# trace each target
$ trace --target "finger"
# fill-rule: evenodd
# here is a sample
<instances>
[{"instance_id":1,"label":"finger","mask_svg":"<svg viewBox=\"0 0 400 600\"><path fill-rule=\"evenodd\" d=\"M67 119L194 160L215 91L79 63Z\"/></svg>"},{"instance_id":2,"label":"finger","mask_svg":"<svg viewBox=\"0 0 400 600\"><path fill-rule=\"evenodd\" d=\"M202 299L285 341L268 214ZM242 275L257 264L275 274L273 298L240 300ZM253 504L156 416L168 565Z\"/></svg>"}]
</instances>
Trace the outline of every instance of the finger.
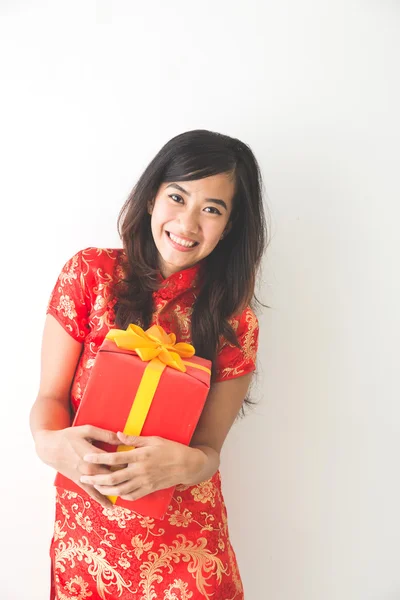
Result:
<instances>
[{"instance_id":1,"label":"finger","mask_svg":"<svg viewBox=\"0 0 400 600\"><path fill-rule=\"evenodd\" d=\"M138 489L130 493L125 495L119 496L121 499L126 500L132 501L137 500L145 496L150 492L145 491L143 488L138 488Z\"/></svg>"},{"instance_id":2,"label":"finger","mask_svg":"<svg viewBox=\"0 0 400 600\"><path fill-rule=\"evenodd\" d=\"M87 461L85 461L83 457L88 454L102 454L107 455L109 452L99 449L86 440L81 440L79 444L74 444L74 449L81 458L79 462L78 467L79 472L83 475L87 475L106 474L110 472L110 467L107 466L100 463L92 464Z\"/></svg>"},{"instance_id":3,"label":"finger","mask_svg":"<svg viewBox=\"0 0 400 600\"><path fill-rule=\"evenodd\" d=\"M145 446L152 445L157 438L154 436L129 436L122 432L118 431L116 435L117 435L120 441L125 445L130 446L141 447Z\"/></svg>"},{"instance_id":4,"label":"finger","mask_svg":"<svg viewBox=\"0 0 400 600\"><path fill-rule=\"evenodd\" d=\"M133 462L137 462L139 457L135 450L131 450L127 451L123 451L114 453L106 453L86 454L83 458L86 462L94 464L111 465L125 465Z\"/></svg>"},{"instance_id":5,"label":"finger","mask_svg":"<svg viewBox=\"0 0 400 600\"><path fill-rule=\"evenodd\" d=\"M106 475L110 473L110 468L106 466L98 464L92 464L85 461L82 458L79 463L77 468L81 476L87 476L102 475L102 474Z\"/></svg>"},{"instance_id":6,"label":"finger","mask_svg":"<svg viewBox=\"0 0 400 600\"><path fill-rule=\"evenodd\" d=\"M107 451L99 448L93 445L92 442L84 438L78 438L74 439L71 439L70 443L72 447L78 455L82 457L87 454L98 454L107 453Z\"/></svg>"},{"instance_id":7,"label":"finger","mask_svg":"<svg viewBox=\"0 0 400 600\"><path fill-rule=\"evenodd\" d=\"M102 494L106 496L124 496L139 492L144 496L152 491L150 487L145 485L140 485L136 477L134 480L130 480L124 483L114 486L94 486L94 489L98 490Z\"/></svg>"},{"instance_id":8,"label":"finger","mask_svg":"<svg viewBox=\"0 0 400 600\"><path fill-rule=\"evenodd\" d=\"M89 439L103 442L114 445L119 445L120 441L116 433L105 429L100 428L90 425L84 425L76 427L79 429L80 427L81 432L86 439Z\"/></svg>"},{"instance_id":9,"label":"finger","mask_svg":"<svg viewBox=\"0 0 400 600\"><path fill-rule=\"evenodd\" d=\"M79 479L83 483L89 484L93 486L114 486L125 482L131 480L134 474L133 470L128 468L124 468L113 472L108 471L104 474L97 474L90 476L84 475Z\"/></svg>"},{"instance_id":10,"label":"finger","mask_svg":"<svg viewBox=\"0 0 400 600\"><path fill-rule=\"evenodd\" d=\"M78 484L90 497L101 505L105 508L111 508L114 506L111 502L107 497L103 495L97 490L91 486L79 483Z\"/></svg>"},{"instance_id":11,"label":"finger","mask_svg":"<svg viewBox=\"0 0 400 600\"><path fill-rule=\"evenodd\" d=\"M107 451L98 447L94 445L94 439L93 441L88 439L82 439L79 443L83 445L79 447L84 451L80 453L82 454L89 453L97 453L95 454L103 453L107 452Z\"/></svg>"}]
</instances>

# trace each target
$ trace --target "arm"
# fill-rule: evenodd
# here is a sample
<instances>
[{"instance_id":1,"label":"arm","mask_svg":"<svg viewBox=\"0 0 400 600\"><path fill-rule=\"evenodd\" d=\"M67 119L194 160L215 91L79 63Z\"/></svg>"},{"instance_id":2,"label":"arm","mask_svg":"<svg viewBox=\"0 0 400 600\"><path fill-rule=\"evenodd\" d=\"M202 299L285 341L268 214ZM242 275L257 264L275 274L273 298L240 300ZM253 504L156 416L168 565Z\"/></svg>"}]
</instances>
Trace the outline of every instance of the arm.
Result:
<instances>
[{"instance_id":1,"label":"arm","mask_svg":"<svg viewBox=\"0 0 400 600\"><path fill-rule=\"evenodd\" d=\"M52 465L57 457L52 453L46 451L46 445L45 441L49 432L63 429L71 425L71 414L69 402L69 393L76 367L82 348L82 344L73 339L61 326L53 316L47 315L43 333L41 353L41 370L40 383L38 395L30 413L30 426L38 455L47 464Z\"/></svg>"},{"instance_id":2,"label":"arm","mask_svg":"<svg viewBox=\"0 0 400 600\"><path fill-rule=\"evenodd\" d=\"M238 319L236 331L239 347L226 343L218 353L215 366L218 378L229 377L232 372L245 373L240 376L217 382L212 385L208 398L193 438L190 445L198 451L197 457L192 455L192 467L187 469L187 483L198 483L212 476L218 468L220 452L225 439L242 405L250 384L255 365L259 330L258 321L253 311L248 306L239 317L232 318L231 325ZM195 457L198 459L196 467Z\"/></svg>"},{"instance_id":3,"label":"arm","mask_svg":"<svg viewBox=\"0 0 400 600\"><path fill-rule=\"evenodd\" d=\"M88 426L78 427L71 427L70 397L70 390L76 368L82 349L82 344L73 339L53 316L47 315L45 323L42 342L41 363L41 374L39 392L30 414L30 425L37 453L41 460L80 485L90 495L105 506L110 506L109 502L90 486L84 486L79 481L80 475L85 474L104 473L108 471L102 467L89 465L83 461L83 455L89 452L102 452L89 442L94 439L116 444L120 443L114 433L101 429Z\"/></svg>"},{"instance_id":4,"label":"arm","mask_svg":"<svg viewBox=\"0 0 400 600\"><path fill-rule=\"evenodd\" d=\"M202 454L195 458L193 454L193 460L188 466L187 475L181 483L194 484L207 480L218 470L220 462L220 453L224 442L230 429L236 418L242 405L251 381L252 373L230 380L214 383L211 387L205 406L191 442L190 446Z\"/></svg>"}]
</instances>

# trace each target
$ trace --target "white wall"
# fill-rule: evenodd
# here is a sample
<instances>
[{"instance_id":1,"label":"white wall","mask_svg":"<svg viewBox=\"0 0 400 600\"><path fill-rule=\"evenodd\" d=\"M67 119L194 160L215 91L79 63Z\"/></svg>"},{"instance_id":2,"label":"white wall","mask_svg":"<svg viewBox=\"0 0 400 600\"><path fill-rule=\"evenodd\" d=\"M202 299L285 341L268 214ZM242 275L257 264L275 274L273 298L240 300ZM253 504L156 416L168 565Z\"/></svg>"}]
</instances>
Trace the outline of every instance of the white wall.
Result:
<instances>
[{"instance_id":1,"label":"white wall","mask_svg":"<svg viewBox=\"0 0 400 600\"><path fill-rule=\"evenodd\" d=\"M2 441L0 587L6 600L41 600L48 595L48 551L53 515L53 474L35 457L28 427L28 414L38 387L40 340L47 300L61 265L77 250L90 245L119 246L115 223L118 211L138 175L161 146L174 135L192 128L207 128L239 137L251 145L262 166L272 219L272 239L264 269L263 300L270 305L261 318L260 376L255 394L261 401L256 411L234 427L223 451L223 477L231 531L245 586L247 600L395 600L400 597L399 370L399 104L399 3L394 1L312 0L190 2L74 1L64 2L2 0L0 33L1 83L0 105L2 325L4 352L2 376Z\"/></svg>"}]
</instances>

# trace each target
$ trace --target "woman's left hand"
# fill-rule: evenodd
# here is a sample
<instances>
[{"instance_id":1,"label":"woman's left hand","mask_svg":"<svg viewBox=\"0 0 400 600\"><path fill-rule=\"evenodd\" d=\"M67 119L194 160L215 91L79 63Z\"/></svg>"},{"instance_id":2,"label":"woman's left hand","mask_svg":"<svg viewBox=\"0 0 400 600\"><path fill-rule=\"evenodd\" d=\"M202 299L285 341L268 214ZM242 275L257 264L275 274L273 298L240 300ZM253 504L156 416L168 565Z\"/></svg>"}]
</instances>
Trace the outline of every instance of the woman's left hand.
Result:
<instances>
[{"instance_id":1,"label":"woman's left hand","mask_svg":"<svg viewBox=\"0 0 400 600\"><path fill-rule=\"evenodd\" d=\"M151 436L140 436L134 437L118 432L118 437L124 446L135 446L131 450L109 453L90 454L85 456L84 460L93 464L100 464L118 468L109 473L90 476L81 476L80 481L94 486L100 493L106 496L117 496L127 500L135 500L152 492L190 481L197 472L201 471L207 458L201 450L189 447L182 444L159 437Z\"/></svg>"}]
</instances>

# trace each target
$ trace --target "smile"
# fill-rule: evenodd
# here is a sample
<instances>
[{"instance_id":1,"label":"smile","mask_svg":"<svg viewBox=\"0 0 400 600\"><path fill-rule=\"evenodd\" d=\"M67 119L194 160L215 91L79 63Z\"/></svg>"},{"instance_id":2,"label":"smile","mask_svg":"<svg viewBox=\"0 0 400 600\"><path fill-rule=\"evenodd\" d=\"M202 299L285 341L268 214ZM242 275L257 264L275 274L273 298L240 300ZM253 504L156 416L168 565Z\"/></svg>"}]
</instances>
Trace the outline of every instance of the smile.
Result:
<instances>
[{"instance_id":1,"label":"smile","mask_svg":"<svg viewBox=\"0 0 400 600\"><path fill-rule=\"evenodd\" d=\"M169 238L175 247L175 245L176 245L182 248L189 249L194 247L198 245L198 242L194 241L189 241L181 238L177 236L170 232L166 232Z\"/></svg>"}]
</instances>

